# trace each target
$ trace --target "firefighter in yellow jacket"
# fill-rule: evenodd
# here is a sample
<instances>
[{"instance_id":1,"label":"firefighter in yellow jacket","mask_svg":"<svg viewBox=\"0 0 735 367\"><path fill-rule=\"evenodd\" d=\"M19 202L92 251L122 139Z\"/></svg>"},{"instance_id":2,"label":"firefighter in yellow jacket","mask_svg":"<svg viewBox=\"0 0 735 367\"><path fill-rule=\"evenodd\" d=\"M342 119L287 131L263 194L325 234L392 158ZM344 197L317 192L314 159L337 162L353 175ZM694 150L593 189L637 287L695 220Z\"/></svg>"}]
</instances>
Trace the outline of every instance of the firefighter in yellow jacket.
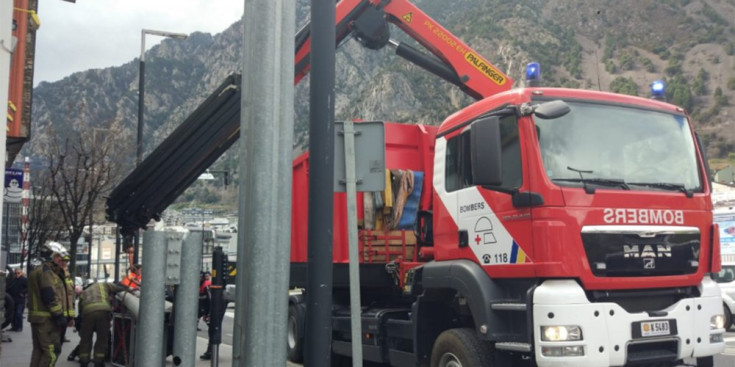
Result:
<instances>
[{"instance_id":1,"label":"firefighter in yellow jacket","mask_svg":"<svg viewBox=\"0 0 735 367\"><path fill-rule=\"evenodd\" d=\"M61 352L62 336L67 326L73 326L75 313L74 308L74 291L67 269L70 256L66 249L60 244L55 242L47 242L41 249L41 255L48 260L33 270L29 277L29 310L28 319L31 324L33 347L30 367L54 367Z\"/></svg>"},{"instance_id":2,"label":"firefighter in yellow jacket","mask_svg":"<svg viewBox=\"0 0 735 367\"><path fill-rule=\"evenodd\" d=\"M94 344L94 353L91 358L95 367L104 366L104 359L107 353L108 343L110 336L110 331L112 316L111 298L115 293L127 290L127 288L113 283L99 282L88 286L82 291L80 298L80 311L83 322L81 322L79 358L81 367L87 367L90 361L90 354L92 347L93 332L98 335Z\"/></svg>"}]
</instances>

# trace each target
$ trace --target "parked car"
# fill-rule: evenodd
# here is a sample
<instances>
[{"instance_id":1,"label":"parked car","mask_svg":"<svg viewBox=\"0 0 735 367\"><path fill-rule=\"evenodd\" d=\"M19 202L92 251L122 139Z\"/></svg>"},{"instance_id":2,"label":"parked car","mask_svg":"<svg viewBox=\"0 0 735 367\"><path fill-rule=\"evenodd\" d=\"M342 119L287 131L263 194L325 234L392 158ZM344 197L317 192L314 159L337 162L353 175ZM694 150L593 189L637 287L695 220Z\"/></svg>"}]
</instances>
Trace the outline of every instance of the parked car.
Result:
<instances>
[{"instance_id":1,"label":"parked car","mask_svg":"<svg viewBox=\"0 0 735 367\"><path fill-rule=\"evenodd\" d=\"M732 315L735 314L735 263L731 262L723 262L722 269L719 273L712 274L712 278L717 282L721 290L723 299L725 320L725 326L726 330L730 328L733 322Z\"/></svg>"}]
</instances>

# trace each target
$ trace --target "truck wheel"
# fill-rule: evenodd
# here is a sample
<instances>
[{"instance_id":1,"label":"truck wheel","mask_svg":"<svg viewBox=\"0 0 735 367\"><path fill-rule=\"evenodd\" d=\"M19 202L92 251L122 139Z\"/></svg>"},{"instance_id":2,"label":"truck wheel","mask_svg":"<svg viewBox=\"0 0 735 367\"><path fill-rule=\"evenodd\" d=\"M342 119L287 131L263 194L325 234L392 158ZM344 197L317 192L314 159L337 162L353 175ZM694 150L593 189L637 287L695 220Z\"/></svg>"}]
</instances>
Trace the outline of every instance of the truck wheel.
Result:
<instances>
[{"instance_id":1,"label":"truck wheel","mask_svg":"<svg viewBox=\"0 0 735 367\"><path fill-rule=\"evenodd\" d=\"M352 360L350 357L345 356L332 353L330 358L331 364L330 362L330 367L350 367L353 365Z\"/></svg>"},{"instance_id":2,"label":"truck wheel","mask_svg":"<svg viewBox=\"0 0 735 367\"><path fill-rule=\"evenodd\" d=\"M714 365L714 359L713 355L708 357L701 357L696 359L696 366L699 367L713 367Z\"/></svg>"},{"instance_id":3,"label":"truck wheel","mask_svg":"<svg viewBox=\"0 0 735 367\"><path fill-rule=\"evenodd\" d=\"M431 367L492 367L492 351L488 342L483 341L478 338L474 330L469 328L448 329L441 333L433 345L431 356Z\"/></svg>"},{"instance_id":4,"label":"truck wheel","mask_svg":"<svg viewBox=\"0 0 735 367\"><path fill-rule=\"evenodd\" d=\"M301 323L298 310L296 305L290 305L289 307L287 327L287 354L288 360L297 363L301 363L303 360L303 337L298 336L302 334L300 329Z\"/></svg>"},{"instance_id":5,"label":"truck wheel","mask_svg":"<svg viewBox=\"0 0 735 367\"><path fill-rule=\"evenodd\" d=\"M725 331L729 330L732 325L732 314L730 310L726 304L723 304L724 314L724 319Z\"/></svg>"}]
</instances>

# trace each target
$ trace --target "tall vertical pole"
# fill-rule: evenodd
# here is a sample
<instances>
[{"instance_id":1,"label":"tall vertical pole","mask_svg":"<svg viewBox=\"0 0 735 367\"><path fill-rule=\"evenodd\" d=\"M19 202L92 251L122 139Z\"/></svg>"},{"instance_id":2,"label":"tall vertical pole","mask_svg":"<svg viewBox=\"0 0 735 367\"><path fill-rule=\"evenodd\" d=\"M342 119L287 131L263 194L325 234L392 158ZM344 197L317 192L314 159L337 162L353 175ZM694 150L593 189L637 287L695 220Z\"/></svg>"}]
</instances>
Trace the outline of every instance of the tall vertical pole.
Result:
<instances>
[{"instance_id":1,"label":"tall vertical pole","mask_svg":"<svg viewBox=\"0 0 735 367\"><path fill-rule=\"evenodd\" d=\"M136 167L139 166L142 160L142 141L143 137L144 111L144 88L145 84L144 80L145 70L145 30L141 30L141 53L139 63L139 85L138 108L137 138L136 143Z\"/></svg>"},{"instance_id":2,"label":"tall vertical pole","mask_svg":"<svg viewBox=\"0 0 735 367\"><path fill-rule=\"evenodd\" d=\"M165 297L164 299L165 274L168 244L165 232L155 231L147 231L145 235L145 243L151 245L143 247L143 271L144 275L142 279L140 303L137 324L135 352L135 366L161 366L165 356L164 347Z\"/></svg>"},{"instance_id":3,"label":"tall vertical pole","mask_svg":"<svg viewBox=\"0 0 735 367\"><path fill-rule=\"evenodd\" d=\"M174 336L173 357L175 365L183 367L194 367L196 363L196 330L193 326L197 324L198 314L198 304L199 276L201 269L201 263L199 259L202 257L201 242L200 238L204 233L190 232L186 237L182 246L180 283L177 288L176 294L174 328Z\"/></svg>"},{"instance_id":4,"label":"tall vertical pole","mask_svg":"<svg viewBox=\"0 0 735 367\"><path fill-rule=\"evenodd\" d=\"M114 255L115 253L114 274L114 281L115 283L119 282L120 278L120 263L121 243L120 228L116 224L115 231L115 250Z\"/></svg>"},{"instance_id":5,"label":"tall vertical pole","mask_svg":"<svg viewBox=\"0 0 735 367\"><path fill-rule=\"evenodd\" d=\"M240 191L237 272L237 289L232 366L284 366L286 362L286 328L287 322L290 237L291 167L293 139L294 68L293 63L295 24L295 5L293 1L248 0L244 3L241 119L240 170L245 175L239 186Z\"/></svg>"},{"instance_id":6,"label":"tall vertical pole","mask_svg":"<svg viewBox=\"0 0 735 367\"><path fill-rule=\"evenodd\" d=\"M348 239L350 297L351 327L352 353L353 367L362 367L363 358L362 349L361 308L359 268L358 231L356 195L357 189L355 139L355 131L353 121L348 120L343 123L344 129L345 178L346 184Z\"/></svg>"},{"instance_id":7,"label":"tall vertical pole","mask_svg":"<svg viewBox=\"0 0 735 367\"><path fill-rule=\"evenodd\" d=\"M31 181L30 158L25 156L23 174L22 197L21 227L21 270L23 267L23 257L25 256L30 257L30 251L28 248L27 238L28 232L28 217L30 206L30 193Z\"/></svg>"},{"instance_id":8,"label":"tall vertical pole","mask_svg":"<svg viewBox=\"0 0 735 367\"><path fill-rule=\"evenodd\" d=\"M308 232L307 307L306 312L305 367L329 366L331 358L331 336L332 282L333 211L334 143L333 139L334 125L335 46L335 2L331 0L311 0L311 53L309 151L309 183Z\"/></svg>"},{"instance_id":9,"label":"tall vertical pole","mask_svg":"<svg viewBox=\"0 0 735 367\"><path fill-rule=\"evenodd\" d=\"M142 144L144 120L144 104L145 70L145 37L146 33L145 30L141 30L141 53L139 63L139 85L138 108L137 138L136 143L136 167L139 166L142 160ZM134 243L133 264L128 264L131 265L139 263L140 229L136 229L134 236Z\"/></svg>"},{"instance_id":10,"label":"tall vertical pole","mask_svg":"<svg viewBox=\"0 0 735 367\"><path fill-rule=\"evenodd\" d=\"M7 47L0 47L0 106L2 106L3 116L7 113L9 89L10 77L10 67L12 51ZM13 1L2 1L0 4L0 39L3 45L12 45L12 37ZM0 244L0 276L4 275L4 272L7 259L7 254L4 250L4 244ZM5 163L6 159L6 133L0 134L0 147L4 147L0 151L0 162ZM0 219L3 215L3 197L0 195Z\"/></svg>"}]
</instances>

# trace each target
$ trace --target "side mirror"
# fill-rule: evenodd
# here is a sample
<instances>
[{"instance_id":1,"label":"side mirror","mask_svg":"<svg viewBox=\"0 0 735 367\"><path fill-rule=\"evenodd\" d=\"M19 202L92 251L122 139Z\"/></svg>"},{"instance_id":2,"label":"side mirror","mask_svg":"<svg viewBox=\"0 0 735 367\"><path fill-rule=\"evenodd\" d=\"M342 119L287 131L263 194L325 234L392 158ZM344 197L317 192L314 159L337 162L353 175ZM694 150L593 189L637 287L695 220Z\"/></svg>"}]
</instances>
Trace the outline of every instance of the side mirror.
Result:
<instances>
[{"instance_id":1,"label":"side mirror","mask_svg":"<svg viewBox=\"0 0 735 367\"><path fill-rule=\"evenodd\" d=\"M471 160L471 165L473 180L473 184L483 186L497 186L502 184L501 140L500 137L500 119L496 116L481 119L472 124L470 128Z\"/></svg>"},{"instance_id":2,"label":"side mirror","mask_svg":"<svg viewBox=\"0 0 735 367\"><path fill-rule=\"evenodd\" d=\"M561 100L553 100L555 101L546 102L539 105L535 107L534 114L535 116L542 119L555 119L563 116L570 112L570 108L568 104Z\"/></svg>"}]
</instances>

